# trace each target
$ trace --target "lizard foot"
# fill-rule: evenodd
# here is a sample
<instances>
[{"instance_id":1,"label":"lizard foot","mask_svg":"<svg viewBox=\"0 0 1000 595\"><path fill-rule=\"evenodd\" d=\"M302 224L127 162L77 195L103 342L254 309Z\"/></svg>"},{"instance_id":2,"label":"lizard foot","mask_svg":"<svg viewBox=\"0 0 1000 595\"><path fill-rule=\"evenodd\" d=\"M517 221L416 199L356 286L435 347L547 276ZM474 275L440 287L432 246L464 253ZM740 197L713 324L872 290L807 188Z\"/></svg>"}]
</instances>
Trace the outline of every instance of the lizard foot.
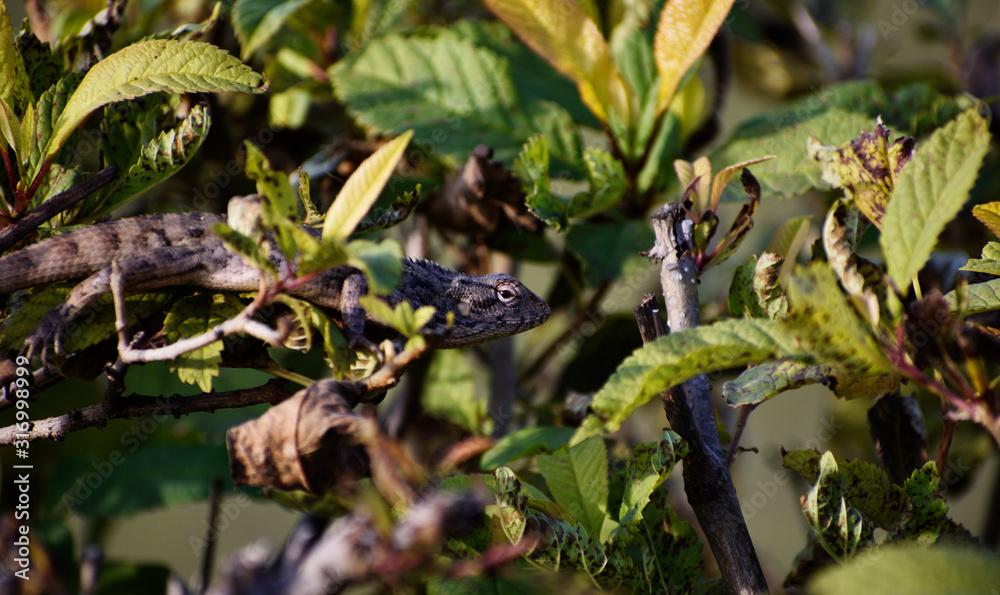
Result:
<instances>
[{"instance_id":1,"label":"lizard foot","mask_svg":"<svg viewBox=\"0 0 1000 595\"><path fill-rule=\"evenodd\" d=\"M385 352L376 344L364 337L353 338L348 341L348 345L350 349L358 351L366 351L372 354L378 361L380 365L385 364L386 358Z\"/></svg>"},{"instance_id":2,"label":"lizard foot","mask_svg":"<svg viewBox=\"0 0 1000 595\"><path fill-rule=\"evenodd\" d=\"M50 315L43 319L39 324L25 339L21 352L28 358L38 356L41 360L44 367L57 369L65 361L63 343L68 329L61 322L58 316Z\"/></svg>"}]
</instances>

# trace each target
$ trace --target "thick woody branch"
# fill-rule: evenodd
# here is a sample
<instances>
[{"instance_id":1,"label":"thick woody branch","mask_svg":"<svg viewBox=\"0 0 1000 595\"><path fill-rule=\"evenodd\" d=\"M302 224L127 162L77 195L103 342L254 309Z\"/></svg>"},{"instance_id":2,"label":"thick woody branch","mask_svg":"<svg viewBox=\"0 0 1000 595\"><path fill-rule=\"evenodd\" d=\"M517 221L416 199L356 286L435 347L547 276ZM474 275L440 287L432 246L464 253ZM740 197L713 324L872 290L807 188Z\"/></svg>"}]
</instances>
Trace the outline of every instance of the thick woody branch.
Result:
<instances>
[{"instance_id":1,"label":"thick woody branch","mask_svg":"<svg viewBox=\"0 0 1000 595\"><path fill-rule=\"evenodd\" d=\"M725 583L731 593L758 593L767 590L767 584L743 518L716 428L711 398L711 385L706 375L699 375L661 394L665 412L672 429L688 442L690 451L682 469L686 494L716 558ZM669 203L651 216L657 241L649 256L662 260L661 282L666 303L667 322L669 329L675 332L695 327L700 323L697 286L698 274L689 250L691 227L680 203ZM649 303L645 300L642 313L637 310L637 317L646 321L642 326L649 327L653 315Z\"/></svg>"}]
</instances>

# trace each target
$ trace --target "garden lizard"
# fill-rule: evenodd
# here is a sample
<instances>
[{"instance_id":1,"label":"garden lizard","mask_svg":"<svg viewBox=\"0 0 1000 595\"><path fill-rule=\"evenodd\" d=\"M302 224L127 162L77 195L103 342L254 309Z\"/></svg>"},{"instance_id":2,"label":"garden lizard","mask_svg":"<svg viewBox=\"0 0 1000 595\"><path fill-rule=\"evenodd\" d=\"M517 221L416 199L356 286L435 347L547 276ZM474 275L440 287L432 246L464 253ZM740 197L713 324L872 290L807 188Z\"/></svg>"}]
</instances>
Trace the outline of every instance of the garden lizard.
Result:
<instances>
[{"instance_id":1,"label":"garden lizard","mask_svg":"<svg viewBox=\"0 0 1000 595\"><path fill-rule=\"evenodd\" d=\"M37 285L63 280L83 279L58 306L52 309L26 340L24 352L45 355L47 350L55 347L58 334L65 325L110 290L112 262L118 263L127 294L183 285L219 290L250 291L259 289L259 272L239 255L228 250L212 230L212 225L228 221L224 215L196 213L141 215L92 225L46 240L0 258L0 295ZM513 277L499 273L472 277L424 259L404 259L399 284L385 299L391 307L408 300L415 308L426 305L436 307L436 314L424 328L432 346L444 348L465 347L512 335L545 323L551 311L546 303ZM393 334L364 311L358 300L368 292L367 280L359 269L342 264L322 272L289 293L338 312L351 347L375 347L366 337L366 329L379 335ZM272 246L269 257L280 272L286 265L280 251ZM455 315L449 327L447 313ZM305 228L317 236L318 230Z\"/></svg>"}]
</instances>

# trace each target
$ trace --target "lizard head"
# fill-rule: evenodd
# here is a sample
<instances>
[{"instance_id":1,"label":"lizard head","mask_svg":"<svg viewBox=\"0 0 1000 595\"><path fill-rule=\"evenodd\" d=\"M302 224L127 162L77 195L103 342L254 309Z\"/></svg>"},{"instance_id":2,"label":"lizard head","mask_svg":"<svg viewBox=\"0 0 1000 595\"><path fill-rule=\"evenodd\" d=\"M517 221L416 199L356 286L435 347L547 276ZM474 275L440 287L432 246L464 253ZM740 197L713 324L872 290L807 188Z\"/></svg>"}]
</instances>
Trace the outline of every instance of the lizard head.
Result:
<instances>
[{"instance_id":1,"label":"lizard head","mask_svg":"<svg viewBox=\"0 0 1000 595\"><path fill-rule=\"evenodd\" d=\"M456 275L447 288L438 308L442 317L449 311L454 312L454 321L451 327L435 344L444 348L469 346L516 334L539 326L547 320L550 314L550 308L545 302L512 276L500 273L481 276Z\"/></svg>"}]
</instances>

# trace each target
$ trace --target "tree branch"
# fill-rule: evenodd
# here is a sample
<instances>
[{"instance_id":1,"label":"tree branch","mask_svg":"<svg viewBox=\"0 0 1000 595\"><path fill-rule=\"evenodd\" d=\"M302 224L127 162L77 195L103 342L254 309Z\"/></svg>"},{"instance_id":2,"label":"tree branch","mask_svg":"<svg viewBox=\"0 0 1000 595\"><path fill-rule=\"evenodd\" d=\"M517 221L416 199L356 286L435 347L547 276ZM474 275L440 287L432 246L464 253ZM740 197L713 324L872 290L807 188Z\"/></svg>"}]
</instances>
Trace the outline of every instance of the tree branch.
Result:
<instances>
[{"instance_id":1,"label":"tree branch","mask_svg":"<svg viewBox=\"0 0 1000 595\"><path fill-rule=\"evenodd\" d=\"M116 178L119 171L117 167L108 167L90 178L47 200L21 218L14 224L0 230L0 253L4 252L23 238L35 231L39 226L59 213L64 211L97 190L108 184Z\"/></svg>"},{"instance_id":2,"label":"tree branch","mask_svg":"<svg viewBox=\"0 0 1000 595\"><path fill-rule=\"evenodd\" d=\"M33 422L32 427L27 433L27 440L48 439L60 441L69 433L91 427L104 427L110 419L129 419L157 415L168 415L173 417L198 412L213 412L218 409L245 407L264 403L277 404L295 392L282 387L283 380L277 379L255 388L207 394L196 397L163 397L131 396L120 399L113 405L107 400L81 409L73 410L64 415ZM12 444L18 431L14 425L0 429L0 446Z\"/></svg>"},{"instance_id":3,"label":"tree branch","mask_svg":"<svg viewBox=\"0 0 1000 595\"><path fill-rule=\"evenodd\" d=\"M688 442L690 450L683 467L685 491L717 561L724 581L731 593L758 593L767 590L767 584L743 517L717 432L711 398L711 385L706 375L699 375L661 394L665 412L672 429ZM651 217L656 235L656 243L649 256L662 260L661 279L666 305L668 327L675 332L699 325L697 271L689 250L691 227L680 204L675 202L664 206ZM642 314L648 320L651 315Z\"/></svg>"}]
</instances>

